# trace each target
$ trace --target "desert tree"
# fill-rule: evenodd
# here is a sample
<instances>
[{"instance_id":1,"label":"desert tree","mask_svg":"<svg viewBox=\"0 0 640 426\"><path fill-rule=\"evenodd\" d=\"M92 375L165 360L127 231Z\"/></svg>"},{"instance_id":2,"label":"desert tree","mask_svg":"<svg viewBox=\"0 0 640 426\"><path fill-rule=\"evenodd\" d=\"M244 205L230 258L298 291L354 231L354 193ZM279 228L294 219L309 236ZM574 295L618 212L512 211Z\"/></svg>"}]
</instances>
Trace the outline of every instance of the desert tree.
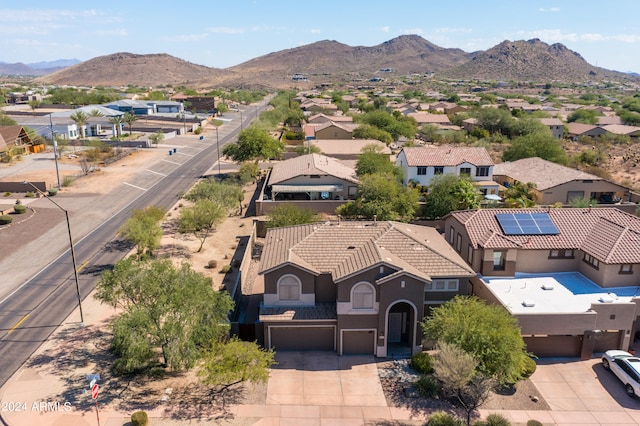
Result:
<instances>
[{"instance_id":1,"label":"desert tree","mask_svg":"<svg viewBox=\"0 0 640 426\"><path fill-rule=\"evenodd\" d=\"M238 138L238 142L226 145L223 150L223 155L230 158L235 162L254 161L264 160L276 157L284 150L284 146L282 142L273 138L267 131L256 126L252 126L241 131Z\"/></svg>"},{"instance_id":2,"label":"desert tree","mask_svg":"<svg viewBox=\"0 0 640 426\"><path fill-rule=\"evenodd\" d=\"M159 130L153 133L154 134L149 135L149 139L153 144L157 146L160 142L164 141L165 137L164 132L163 134L162 130Z\"/></svg>"},{"instance_id":3,"label":"desert tree","mask_svg":"<svg viewBox=\"0 0 640 426\"><path fill-rule=\"evenodd\" d=\"M164 216L163 210L158 207L150 206L141 210L134 210L131 217L122 225L119 231L120 235L126 240L134 244L138 258L148 255L152 255L154 250L159 247L163 232L160 222Z\"/></svg>"},{"instance_id":4,"label":"desert tree","mask_svg":"<svg viewBox=\"0 0 640 426\"><path fill-rule=\"evenodd\" d=\"M200 244L196 252L201 252L205 242L209 235L214 231L216 226L223 221L227 214L224 205L214 200L204 198L196 200L194 204L182 208L178 221L178 231L182 233L187 233L191 234L198 239Z\"/></svg>"},{"instance_id":5,"label":"desert tree","mask_svg":"<svg viewBox=\"0 0 640 426\"><path fill-rule=\"evenodd\" d=\"M424 209L425 216L432 219L440 218L455 210L475 209L480 207L481 194L468 177L451 174L435 175L431 180L429 186L429 192L426 198Z\"/></svg>"},{"instance_id":6,"label":"desert tree","mask_svg":"<svg viewBox=\"0 0 640 426\"><path fill-rule=\"evenodd\" d=\"M225 339L229 330L228 314L233 309L233 302L227 292L219 292L214 290L210 279L195 271L186 263L176 267L170 259L155 259L148 261L140 261L130 257L120 261L112 269L103 273L97 286L96 296L98 300L123 312L112 324L113 338L111 347L117 357L114 367L116 372L124 374L139 372L160 365L178 371L192 368L202 357L203 353L212 343Z\"/></svg>"},{"instance_id":7,"label":"desert tree","mask_svg":"<svg viewBox=\"0 0 640 426\"><path fill-rule=\"evenodd\" d=\"M275 207L267 214L268 220L265 225L267 228L271 228L304 224L317 222L321 219L318 213L310 209L303 208L291 203L283 203Z\"/></svg>"}]
</instances>

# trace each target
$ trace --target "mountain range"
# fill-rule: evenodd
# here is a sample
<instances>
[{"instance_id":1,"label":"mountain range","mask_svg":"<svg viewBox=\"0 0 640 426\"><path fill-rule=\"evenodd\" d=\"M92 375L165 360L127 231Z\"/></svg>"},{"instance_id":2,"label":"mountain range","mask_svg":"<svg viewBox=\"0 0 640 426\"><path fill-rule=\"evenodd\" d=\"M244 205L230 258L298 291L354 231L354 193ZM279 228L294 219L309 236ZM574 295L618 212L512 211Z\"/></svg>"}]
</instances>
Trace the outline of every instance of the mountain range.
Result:
<instances>
[{"instance_id":1,"label":"mountain range","mask_svg":"<svg viewBox=\"0 0 640 426\"><path fill-rule=\"evenodd\" d=\"M46 75L67 67L80 63L81 61L77 59L60 59L53 61L45 61L25 64L23 63L12 63L0 62L0 75L36 76Z\"/></svg>"},{"instance_id":2,"label":"mountain range","mask_svg":"<svg viewBox=\"0 0 640 426\"><path fill-rule=\"evenodd\" d=\"M537 39L514 41L507 40L487 50L468 53L460 49L440 47L416 35L403 35L372 47L358 46L354 47L331 40L325 40L302 46L270 53L231 67L223 69L194 64L164 53L142 55L122 52L98 57L49 73L39 73L38 82L45 84L120 86L129 84L141 86L178 85L260 88L279 88L312 86L331 83L377 80L397 80L412 75L433 75L437 78L508 81L577 82L611 80L617 81L630 80L639 81L637 76L594 66L585 61L580 54L559 43L550 45Z\"/></svg>"}]
</instances>

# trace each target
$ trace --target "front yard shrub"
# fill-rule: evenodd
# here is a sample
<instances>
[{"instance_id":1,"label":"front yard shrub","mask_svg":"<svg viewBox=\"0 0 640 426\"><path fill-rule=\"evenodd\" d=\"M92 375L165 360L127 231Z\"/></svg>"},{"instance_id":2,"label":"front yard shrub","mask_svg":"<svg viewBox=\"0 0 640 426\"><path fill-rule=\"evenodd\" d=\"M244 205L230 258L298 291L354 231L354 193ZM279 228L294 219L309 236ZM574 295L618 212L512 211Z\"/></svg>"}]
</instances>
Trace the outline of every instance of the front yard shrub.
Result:
<instances>
[{"instance_id":1,"label":"front yard shrub","mask_svg":"<svg viewBox=\"0 0 640 426\"><path fill-rule=\"evenodd\" d=\"M425 425L426 426L464 426L465 423L460 419L448 413L444 412L434 412L429 418Z\"/></svg>"},{"instance_id":2,"label":"front yard shrub","mask_svg":"<svg viewBox=\"0 0 640 426\"><path fill-rule=\"evenodd\" d=\"M146 412L144 411L136 411L138 412L134 412L131 416L131 422L133 426L147 426L148 424L148 416Z\"/></svg>"},{"instance_id":3,"label":"front yard shrub","mask_svg":"<svg viewBox=\"0 0 640 426\"><path fill-rule=\"evenodd\" d=\"M31 198L35 197L35 194L32 192L30 191L26 193L25 196L27 198Z\"/></svg>"},{"instance_id":4,"label":"front yard shrub","mask_svg":"<svg viewBox=\"0 0 640 426\"><path fill-rule=\"evenodd\" d=\"M71 183L72 185L74 179L73 178L73 177L68 175L63 178L62 186L67 187L71 186Z\"/></svg>"},{"instance_id":5,"label":"front yard shrub","mask_svg":"<svg viewBox=\"0 0 640 426\"><path fill-rule=\"evenodd\" d=\"M48 191L48 195L51 196L55 196L57 194L58 190L57 188L49 188Z\"/></svg>"},{"instance_id":6,"label":"front yard shrub","mask_svg":"<svg viewBox=\"0 0 640 426\"><path fill-rule=\"evenodd\" d=\"M433 373L432 358L430 354L426 352L421 352L411 357L411 367L419 373L424 375Z\"/></svg>"},{"instance_id":7,"label":"front yard shrub","mask_svg":"<svg viewBox=\"0 0 640 426\"><path fill-rule=\"evenodd\" d=\"M487 416L487 418L483 421L478 421L473 423L474 426L509 426L512 424L505 417L499 414L494 413Z\"/></svg>"},{"instance_id":8,"label":"front yard shrub","mask_svg":"<svg viewBox=\"0 0 640 426\"><path fill-rule=\"evenodd\" d=\"M7 197L11 196L11 192L8 191L4 193L4 196Z\"/></svg>"},{"instance_id":9,"label":"front yard shrub","mask_svg":"<svg viewBox=\"0 0 640 426\"><path fill-rule=\"evenodd\" d=\"M17 214L22 214L26 213L26 212L27 207L21 204L17 204L15 205L14 206L14 212Z\"/></svg>"},{"instance_id":10,"label":"front yard shrub","mask_svg":"<svg viewBox=\"0 0 640 426\"><path fill-rule=\"evenodd\" d=\"M532 358L527 358L524 360L524 364L522 373L522 377L525 379L529 378L536 370L537 366L535 362Z\"/></svg>"},{"instance_id":11,"label":"front yard shrub","mask_svg":"<svg viewBox=\"0 0 640 426\"><path fill-rule=\"evenodd\" d=\"M434 398L439 394L440 390L440 385L438 381L434 377L430 375L421 375L419 379L415 382L414 386L421 397L428 398Z\"/></svg>"},{"instance_id":12,"label":"front yard shrub","mask_svg":"<svg viewBox=\"0 0 640 426\"><path fill-rule=\"evenodd\" d=\"M533 419L527 421L526 426L543 426L543 423L537 420Z\"/></svg>"},{"instance_id":13,"label":"front yard shrub","mask_svg":"<svg viewBox=\"0 0 640 426\"><path fill-rule=\"evenodd\" d=\"M4 225L9 224L11 223L13 219L11 216L5 215L0 215L0 225Z\"/></svg>"},{"instance_id":14,"label":"front yard shrub","mask_svg":"<svg viewBox=\"0 0 640 426\"><path fill-rule=\"evenodd\" d=\"M209 260L207 266L209 269L213 269L217 268L217 261L215 260Z\"/></svg>"},{"instance_id":15,"label":"front yard shrub","mask_svg":"<svg viewBox=\"0 0 640 426\"><path fill-rule=\"evenodd\" d=\"M221 268L220 273L225 273L225 274L231 271L231 265L227 264Z\"/></svg>"}]
</instances>

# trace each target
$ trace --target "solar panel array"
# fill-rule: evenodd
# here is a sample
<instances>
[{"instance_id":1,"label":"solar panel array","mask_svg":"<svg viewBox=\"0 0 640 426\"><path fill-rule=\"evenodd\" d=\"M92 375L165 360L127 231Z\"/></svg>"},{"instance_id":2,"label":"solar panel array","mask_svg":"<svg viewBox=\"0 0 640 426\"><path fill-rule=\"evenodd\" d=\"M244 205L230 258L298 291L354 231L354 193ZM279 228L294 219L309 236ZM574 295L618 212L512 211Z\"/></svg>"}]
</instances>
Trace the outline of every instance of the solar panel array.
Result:
<instances>
[{"instance_id":1,"label":"solar panel array","mask_svg":"<svg viewBox=\"0 0 640 426\"><path fill-rule=\"evenodd\" d=\"M559 231L547 213L542 212L528 213L500 213L495 215L505 235L558 235Z\"/></svg>"}]
</instances>

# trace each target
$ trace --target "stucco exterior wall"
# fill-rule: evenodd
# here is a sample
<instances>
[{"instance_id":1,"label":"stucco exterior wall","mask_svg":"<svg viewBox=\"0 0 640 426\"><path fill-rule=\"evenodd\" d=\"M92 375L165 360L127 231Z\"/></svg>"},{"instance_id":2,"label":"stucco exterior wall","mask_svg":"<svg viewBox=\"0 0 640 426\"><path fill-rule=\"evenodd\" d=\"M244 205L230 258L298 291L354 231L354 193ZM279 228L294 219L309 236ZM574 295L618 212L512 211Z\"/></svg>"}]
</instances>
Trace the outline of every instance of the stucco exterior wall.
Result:
<instances>
[{"instance_id":1,"label":"stucco exterior wall","mask_svg":"<svg viewBox=\"0 0 640 426\"><path fill-rule=\"evenodd\" d=\"M352 132L335 126L331 126L320 130L316 130L315 135L317 139L352 139Z\"/></svg>"},{"instance_id":2,"label":"stucco exterior wall","mask_svg":"<svg viewBox=\"0 0 640 426\"><path fill-rule=\"evenodd\" d=\"M617 264L604 264L600 263L600 268L602 271L603 280L601 284L602 287L614 287L635 286L640 285L640 279L638 275L640 274L640 265L633 265L631 273L620 273L620 269L621 265Z\"/></svg>"},{"instance_id":3,"label":"stucco exterior wall","mask_svg":"<svg viewBox=\"0 0 640 426\"><path fill-rule=\"evenodd\" d=\"M548 204L561 203L565 204L569 202L569 192L582 191L584 194L583 198L590 198L592 192L598 193L603 192L611 192L615 193L617 197L622 197L627 193L627 189L619 185L603 180L576 180L547 189L541 192L541 197L538 201L539 204Z\"/></svg>"}]
</instances>

